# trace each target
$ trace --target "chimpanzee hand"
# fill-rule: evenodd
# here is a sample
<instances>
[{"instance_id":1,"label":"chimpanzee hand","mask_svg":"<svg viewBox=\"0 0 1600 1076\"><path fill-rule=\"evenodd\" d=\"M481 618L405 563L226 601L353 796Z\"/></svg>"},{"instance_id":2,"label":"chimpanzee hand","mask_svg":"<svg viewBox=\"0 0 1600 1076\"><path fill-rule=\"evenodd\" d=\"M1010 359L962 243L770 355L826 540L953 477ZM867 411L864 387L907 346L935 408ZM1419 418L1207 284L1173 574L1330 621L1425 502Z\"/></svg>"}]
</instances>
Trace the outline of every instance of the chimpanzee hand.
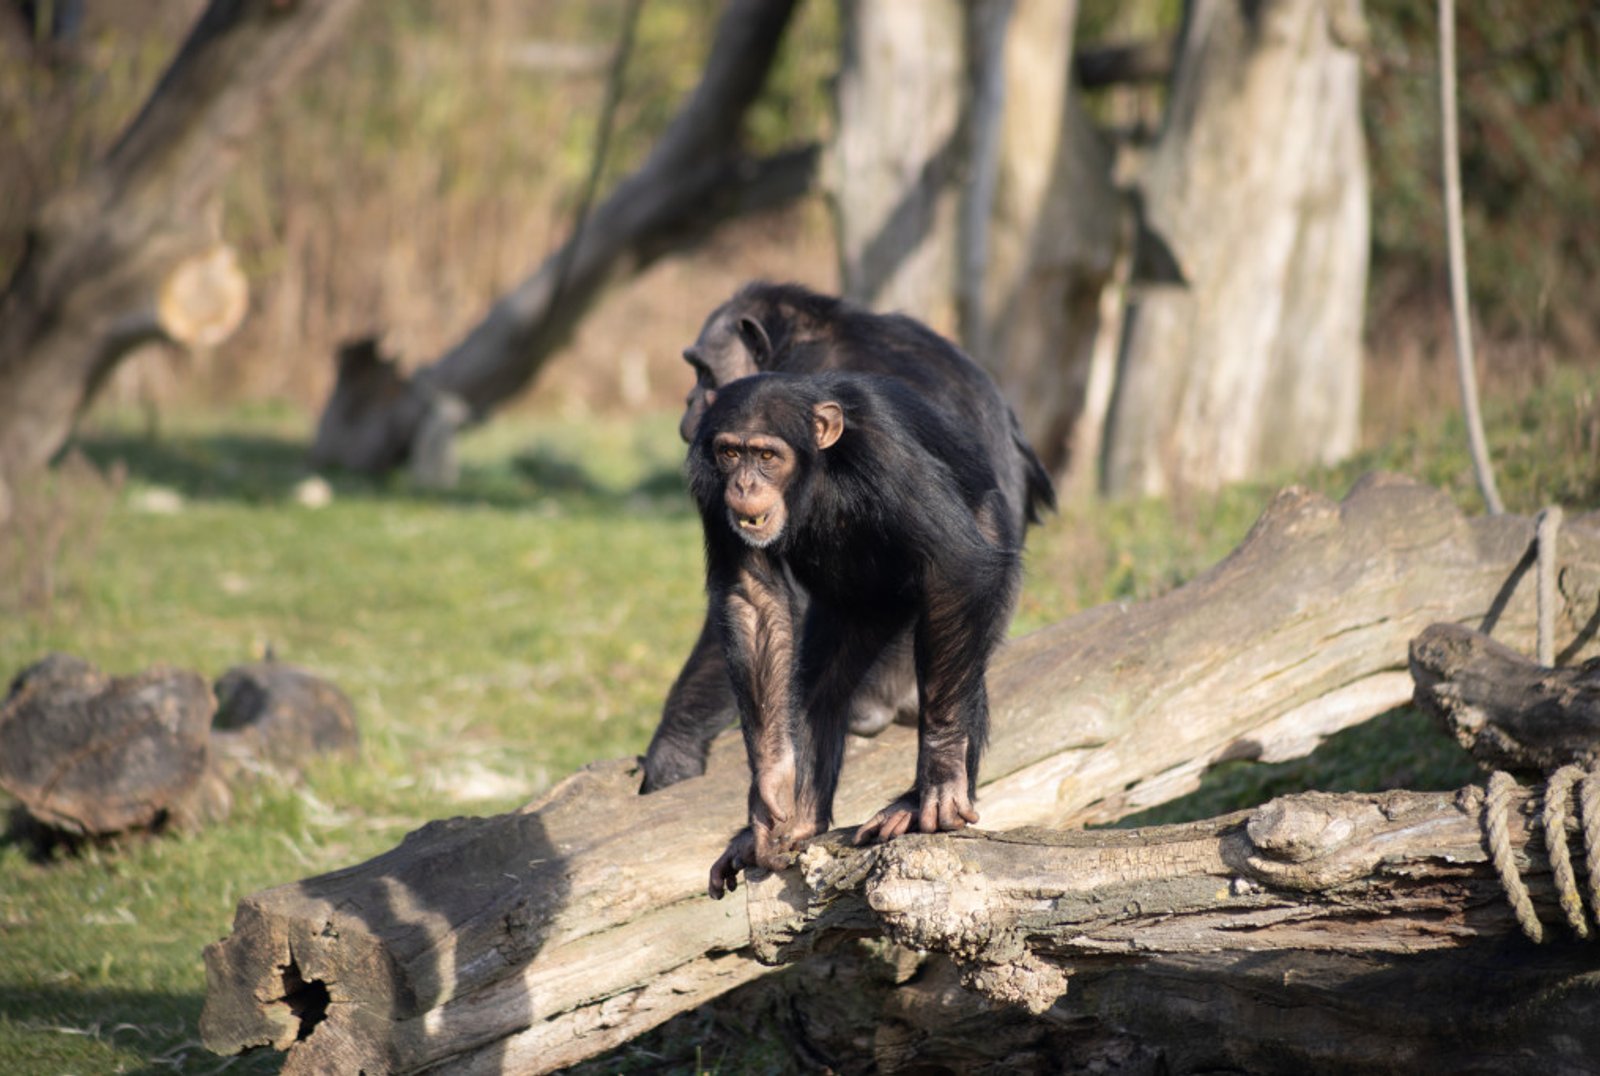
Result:
<instances>
[{"instance_id":1,"label":"chimpanzee hand","mask_svg":"<svg viewBox=\"0 0 1600 1076\"><path fill-rule=\"evenodd\" d=\"M924 782L913 788L880 811L858 829L853 844L861 845L873 840L887 840L914 830L927 833L958 830L978 821L979 817L967 793L967 781L964 775L940 782Z\"/></svg>"}]
</instances>

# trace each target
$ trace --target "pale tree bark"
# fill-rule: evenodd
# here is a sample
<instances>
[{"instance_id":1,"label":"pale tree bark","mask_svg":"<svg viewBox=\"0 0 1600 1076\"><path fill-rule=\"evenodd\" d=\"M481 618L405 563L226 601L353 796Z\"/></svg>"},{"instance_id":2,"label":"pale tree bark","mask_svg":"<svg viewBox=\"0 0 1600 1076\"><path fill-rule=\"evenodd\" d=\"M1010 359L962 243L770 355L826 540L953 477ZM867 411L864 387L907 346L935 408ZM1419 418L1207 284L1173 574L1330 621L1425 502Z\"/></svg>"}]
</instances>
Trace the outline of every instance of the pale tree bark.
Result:
<instances>
[{"instance_id":1,"label":"pale tree bark","mask_svg":"<svg viewBox=\"0 0 1600 1076\"><path fill-rule=\"evenodd\" d=\"M1040 459L1052 473L1076 466L1075 445L1098 450L1098 436L1078 428L1081 417L1096 425L1095 408L1088 405L1094 349L1102 328L1100 304L1118 252L1124 206L1112 183L1110 153L1085 112L1071 72L1078 4L1046 0L1017 0L1006 30L1003 54L1004 106L994 198L986 208L990 218L986 258L971 270L982 298L981 319L970 325L965 344L1003 387Z\"/></svg>"},{"instance_id":2,"label":"pale tree bark","mask_svg":"<svg viewBox=\"0 0 1600 1076\"><path fill-rule=\"evenodd\" d=\"M832 199L843 295L873 308L910 313L948 334L955 329L956 183L962 163L966 13L957 0L899 3L894 0L849 0L840 6L843 28L842 61L836 89L836 125L826 183Z\"/></svg>"},{"instance_id":3,"label":"pale tree bark","mask_svg":"<svg viewBox=\"0 0 1600 1076\"><path fill-rule=\"evenodd\" d=\"M370 1071L415 1072L448 1064L453 1072L547 1071L608 1049L670 1017L765 973L749 947L745 886L721 903L704 898L707 869L742 819L748 777L736 735L717 742L706 775L642 798L629 761L593 766L523 811L495 818L434 823L368 864L256 894L241 902L231 937L209 948L204 1041L225 1054L262 1045L288 1051L285 1072ZM1525 517L1466 520L1442 495L1399 479L1364 480L1340 505L1298 490L1284 493L1231 557L1183 588L1144 604L1098 608L1008 644L989 676L995 725L978 806L985 830L1109 821L1189 791L1209 765L1224 758L1293 758L1337 730L1407 701L1412 684L1405 671L1407 642L1435 620L1457 620L1488 628L1512 645L1530 645L1537 622L1531 588L1513 586L1535 528ZM914 731L896 726L874 740L849 743L836 815L857 822L903 790L915 759ZM1559 628L1569 638L1591 617L1600 587L1600 531L1587 519L1569 522L1560 536L1564 583Z\"/></svg>"},{"instance_id":4,"label":"pale tree bark","mask_svg":"<svg viewBox=\"0 0 1600 1076\"><path fill-rule=\"evenodd\" d=\"M1146 290L1130 307L1104 453L1104 488L1111 493L1161 494L1178 487L1202 487L1341 458L1355 447L1360 389L1360 343L1368 248L1368 182L1358 106L1360 14L1358 0L1266 1L1189 4L1165 125L1141 178L1144 224L1174 254L1187 286Z\"/></svg>"},{"instance_id":5,"label":"pale tree bark","mask_svg":"<svg viewBox=\"0 0 1600 1076\"><path fill-rule=\"evenodd\" d=\"M409 461L421 480L448 480L450 468L442 458L457 427L480 420L523 390L567 339L609 282L644 268L667 251L680 248L715 223L735 215L792 201L808 190L816 165L816 149L805 147L769 158L753 158L743 150L740 138L743 117L761 90L795 5L793 0L731 0L718 24L700 81L639 169L619 182L583 223L537 270L494 304L483 320L446 354L406 378L367 348L347 348L340 360L340 378L320 420L312 453L315 463L379 473Z\"/></svg>"},{"instance_id":6,"label":"pale tree bark","mask_svg":"<svg viewBox=\"0 0 1600 1076\"><path fill-rule=\"evenodd\" d=\"M245 312L245 282L220 236L217 190L267 110L334 38L358 5L358 0L331 0L287 5L266 0L212 0L139 114L102 161L80 181L46 201L30 225L25 252L0 302L0 517L4 516L6 486L47 463L63 444L107 373L136 345L162 336L185 345L212 345L231 332Z\"/></svg>"}]
</instances>

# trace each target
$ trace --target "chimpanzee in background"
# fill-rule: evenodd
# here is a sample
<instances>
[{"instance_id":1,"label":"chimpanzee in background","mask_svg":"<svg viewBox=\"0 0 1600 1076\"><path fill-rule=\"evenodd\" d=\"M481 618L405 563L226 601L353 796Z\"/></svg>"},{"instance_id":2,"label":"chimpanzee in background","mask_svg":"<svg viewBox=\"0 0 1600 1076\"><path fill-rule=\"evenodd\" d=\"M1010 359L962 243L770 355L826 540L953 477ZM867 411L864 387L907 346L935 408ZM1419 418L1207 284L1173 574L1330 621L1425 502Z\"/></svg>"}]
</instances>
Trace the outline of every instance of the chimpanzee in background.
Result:
<instances>
[{"instance_id":1,"label":"chimpanzee in background","mask_svg":"<svg viewBox=\"0 0 1600 1076\"><path fill-rule=\"evenodd\" d=\"M698 379L687 399L679 433L689 442L719 387L762 370L801 373L842 370L889 375L898 379L968 432L965 450L981 454L995 476L1005 512L1017 535L1055 503L1050 479L1020 431L1017 420L990 377L955 346L919 322L901 315L880 315L800 286L753 282L710 313L695 343L683 352ZM708 618L696 643L665 701L662 717L645 757L642 791L650 792L703 772L711 739L738 716L712 617ZM899 715L915 715L916 697L909 635L887 646L878 665L865 674L850 707L850 728L865 735L879 731Z\"/></svg>"},{"instance_id":2,"label":"chimpanzee in background","mask_svg":"<svg viewBox=\"0 0 1600 1076\"><path fill-rule=\"evenodd\" d=\"M1020 584L1020 531L985 452L981 430L958 424L897 379L844 373L816 375L762 374L729 383L703 412L689 455L688 474L705 532L710 614L723 648L751 767L748 823L710 870L709 893L719 898L748 865L779 869L806 840L828 828L843 756L850 702L862 679L888 646L910 633L920 705L916 777L910 789L858 829L856 841L961 828L979 818L972 804L988 725L986 664L1005 631Z\"/></svg>"}]
</instances>

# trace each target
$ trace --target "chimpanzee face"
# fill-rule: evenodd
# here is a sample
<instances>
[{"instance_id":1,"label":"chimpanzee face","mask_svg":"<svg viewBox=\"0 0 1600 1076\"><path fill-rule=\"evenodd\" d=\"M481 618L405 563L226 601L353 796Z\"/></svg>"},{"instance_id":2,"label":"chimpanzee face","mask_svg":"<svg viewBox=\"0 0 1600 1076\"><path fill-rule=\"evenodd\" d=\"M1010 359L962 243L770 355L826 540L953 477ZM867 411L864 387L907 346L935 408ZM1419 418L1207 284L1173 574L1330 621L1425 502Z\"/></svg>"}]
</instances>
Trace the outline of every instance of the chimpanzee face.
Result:
<instances>
[{"instance_id":1,"label":"chimpanzee face","mask_svg":"<svg viewBox=\"0 0 1600 1076\"><path fill-rule=\"evenodd\" d=\"M844 432L843 408L835 401L824 401L812 405L804 421L809 424L809 436L803 432L807 427L775 422L759 408L736 419L726 426L718 425L706 430L729 526L750 547L762 550L778 540L789 523L794 483L803 467L809 466L817 454L833 446ZM777 430L787 428L804 440L798 446Z\"/></svg>"},{"instance_id":2,"label":"chimpanzee face","mask_svg":"<svg viewBox=\"0 0 1600 1076\"><path fill-rule=\"evenodd\" d=\"M724 479L724 499L730 526L747 544L757 549L766 548L781 535L787 521L785 493L794 475L797 463L795 450L782 438L758 432L744 434L725 431L716 435L712 444L717 466Z\"/></svg>"}]
</instances>

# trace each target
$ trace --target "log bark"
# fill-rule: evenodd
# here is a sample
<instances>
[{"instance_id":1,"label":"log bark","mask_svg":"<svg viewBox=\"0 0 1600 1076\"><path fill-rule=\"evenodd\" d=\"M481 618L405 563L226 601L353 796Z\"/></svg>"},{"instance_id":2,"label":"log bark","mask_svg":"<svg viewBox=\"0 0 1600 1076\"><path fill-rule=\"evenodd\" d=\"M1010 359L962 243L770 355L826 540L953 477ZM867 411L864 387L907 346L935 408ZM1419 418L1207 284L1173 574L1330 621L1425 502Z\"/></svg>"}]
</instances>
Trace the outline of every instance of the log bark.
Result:
<instances>
[{"instance_id":1,"label":"log bark","mask_svg":"<svg viewBox=\"0 0 1600 1076\"><path fill-rule=\"evenodd\" d=\"M548 255L535 272L494 304L484 319L447 353L408 378L346 378L342 375L320 418L312 453L314 463L377 474L409 459L422 480L450 473L437 458L459 426L481 420L528 385L555 350L564 343L609 281L640 269L717 222L735 215L790 202L810 188L818 154L813 146L758 160L742 151L739 138L742 118L762 88L794 6L794 0L732 0L719 22L702 78L642 166L618 184L559 249Z\"/></svg>"},{"instance_id":2,"label":"log bark","mask_svg":"<svg viewBox=\"0 0 1600 1076\"><path fill-rule=\"evenodd\" d=\"M1432 625L1412 643L1410 658L1417 706L1429 713L1486 767L1547 773L1563 765L1576 763L1586 768L1600 762L1600 661L1590 660L1577 667L1546 668L1492 638L1458 624ZM1587 633L1592 634L1596 621L1591 621Z\"/></svg>"},{"instance_id":3,"label":"log bark","mask_svg":"<svg viewBox=\"0 0 1600 1076\"><path fill-rule=\"evenodd\" d=\"M737 736L715 745L707 775L640 798L632 763L599 764L570 779L542 800L508 816L434 823L365 865L260 892L241 901L231 936L207 949L208 989L202 1032L208 1047L226 1054L261 1045L288 1051L285 1071L420 1071L447 1063L459 1072L546 1071L606 1050L673 1015L765 972L750 951L744 888L720 904L703 898L707 869L743 816L747 778ZM1108 821L1191 790L1207 766L1221 758L1292 758L1335 731L1409 699L1406 644L1423 626L1444 619L1484 626L1518 646L1533 639L1533 588L1513 586L1534 529L1527 518L1466 519L1441 494L1401 479L1364 479L1340 505L1297 489L1281 494L1232 556L1186 586L1146 604L1097 608L1007 645L990 675L994 730L978 804L985 829ZM914 757L914 732L893 727L878 738L849 744L836 816L858 822L904 788ZM1600 587L1600 533L1587 517L1562 528L1565 604L1559 623L1568 637L1591 616Z\"/></svg>"},{"instance_id":4,"label":"log bark","mask_svg":"<svg viewBox=\"0 0 1600 1076\"><path fill-rule=\"evenodd\" d=\"M1571 936L1543 950L1524 944L1487 851L1479 789L1459 793L1303 794L1202 823L1137 830L921 836L861 850L831 839L813 843L796 867L754 883L749 904L753 946L762 960L791 961L845 937L880 933L909 949L947 955L965 986L998 1005L954 994L949 964L932 967L928 984L891 1003L879 1028L873 1058L882 1071L913 1070L918 1059L963 1059L962 1071L1047 1071L1050 1056L1119 1058L1112 1071L1391 1071L1408 1062L1443 1071L1494 1071L1555 1065L1600 1049L1600 993L1594 981L1595 955ZM1510 842L1540 913L1551 924L1562 920L1541 833L1539 790L1521 789L1508 812ZM1020 1006L1045 1019L1022 1021L999 1006ZM1576 812L1570 812L1565 832L1582 847ZM1270 1018L1287 1007L1303 1015L1294 1021Z\"/></svg>"},{"instance_id":5,"label":"log bark","mask_svg":"<svg viewBox=\"0 0 1600 1076\"><path fill-rule=\"evenodd\" d=\"M0 507L8 485L48 462L69 437L74 423L112 367L133 347L161 335L198 344L214 343L236 325L244 309L243 279L221 239L216 191L267 109L333 39L359 1L341 0L286 5L272 0L212 0L141 111L99 165L79 182L48 200L30 225L24 252L0 302Z\"/></svg>"},{"instance_id":6,"label":"log bark","mask_svg":"<svg viewBox=\"0 0 1600 1076\"><path fill-rule=\"evenodd\" d=\"M1042 1012L1066 992L1075 960L1112 956L1142 960L1164 955L1278 951L1405 954L1513 936L1519 929L1488 856L1480 818L1482 796L1458 793L1300 794L1205 822L1143 829L917 835L862 849L836 837L812 843L796 866L754 882L748 903L754 954L765 963L790 963L840 935L883 934L906 948L943 952L965 965L965 981L991 998ZM1537 793L1521 788L1510 813L1512 843L1537 906L1552 923L1562 916L1542 848ZM1574 811L1567 824L1574 837L1581 831Z\"/></svg>"},{"instance_id":7,"label":"log bark","mask_svg":"<svg viewBox=\"0 0 1600 1076\"><path fill-rule=\"evenodd\" d=\"M1227 2L1189 4L1164 127L1140 180L1145 226L1175 257L1186 287L1145 290L1130 307L1103 458L1103 486L1109 493L1158 495L1180 487L1210 488L1226 482L1345 457L1357 444L1362 330L1368 251L1368 185L1359 111L1359 54L1347 44L1360 25L1359 4L1350 0Z\"/></svg>"}]
</instances>

